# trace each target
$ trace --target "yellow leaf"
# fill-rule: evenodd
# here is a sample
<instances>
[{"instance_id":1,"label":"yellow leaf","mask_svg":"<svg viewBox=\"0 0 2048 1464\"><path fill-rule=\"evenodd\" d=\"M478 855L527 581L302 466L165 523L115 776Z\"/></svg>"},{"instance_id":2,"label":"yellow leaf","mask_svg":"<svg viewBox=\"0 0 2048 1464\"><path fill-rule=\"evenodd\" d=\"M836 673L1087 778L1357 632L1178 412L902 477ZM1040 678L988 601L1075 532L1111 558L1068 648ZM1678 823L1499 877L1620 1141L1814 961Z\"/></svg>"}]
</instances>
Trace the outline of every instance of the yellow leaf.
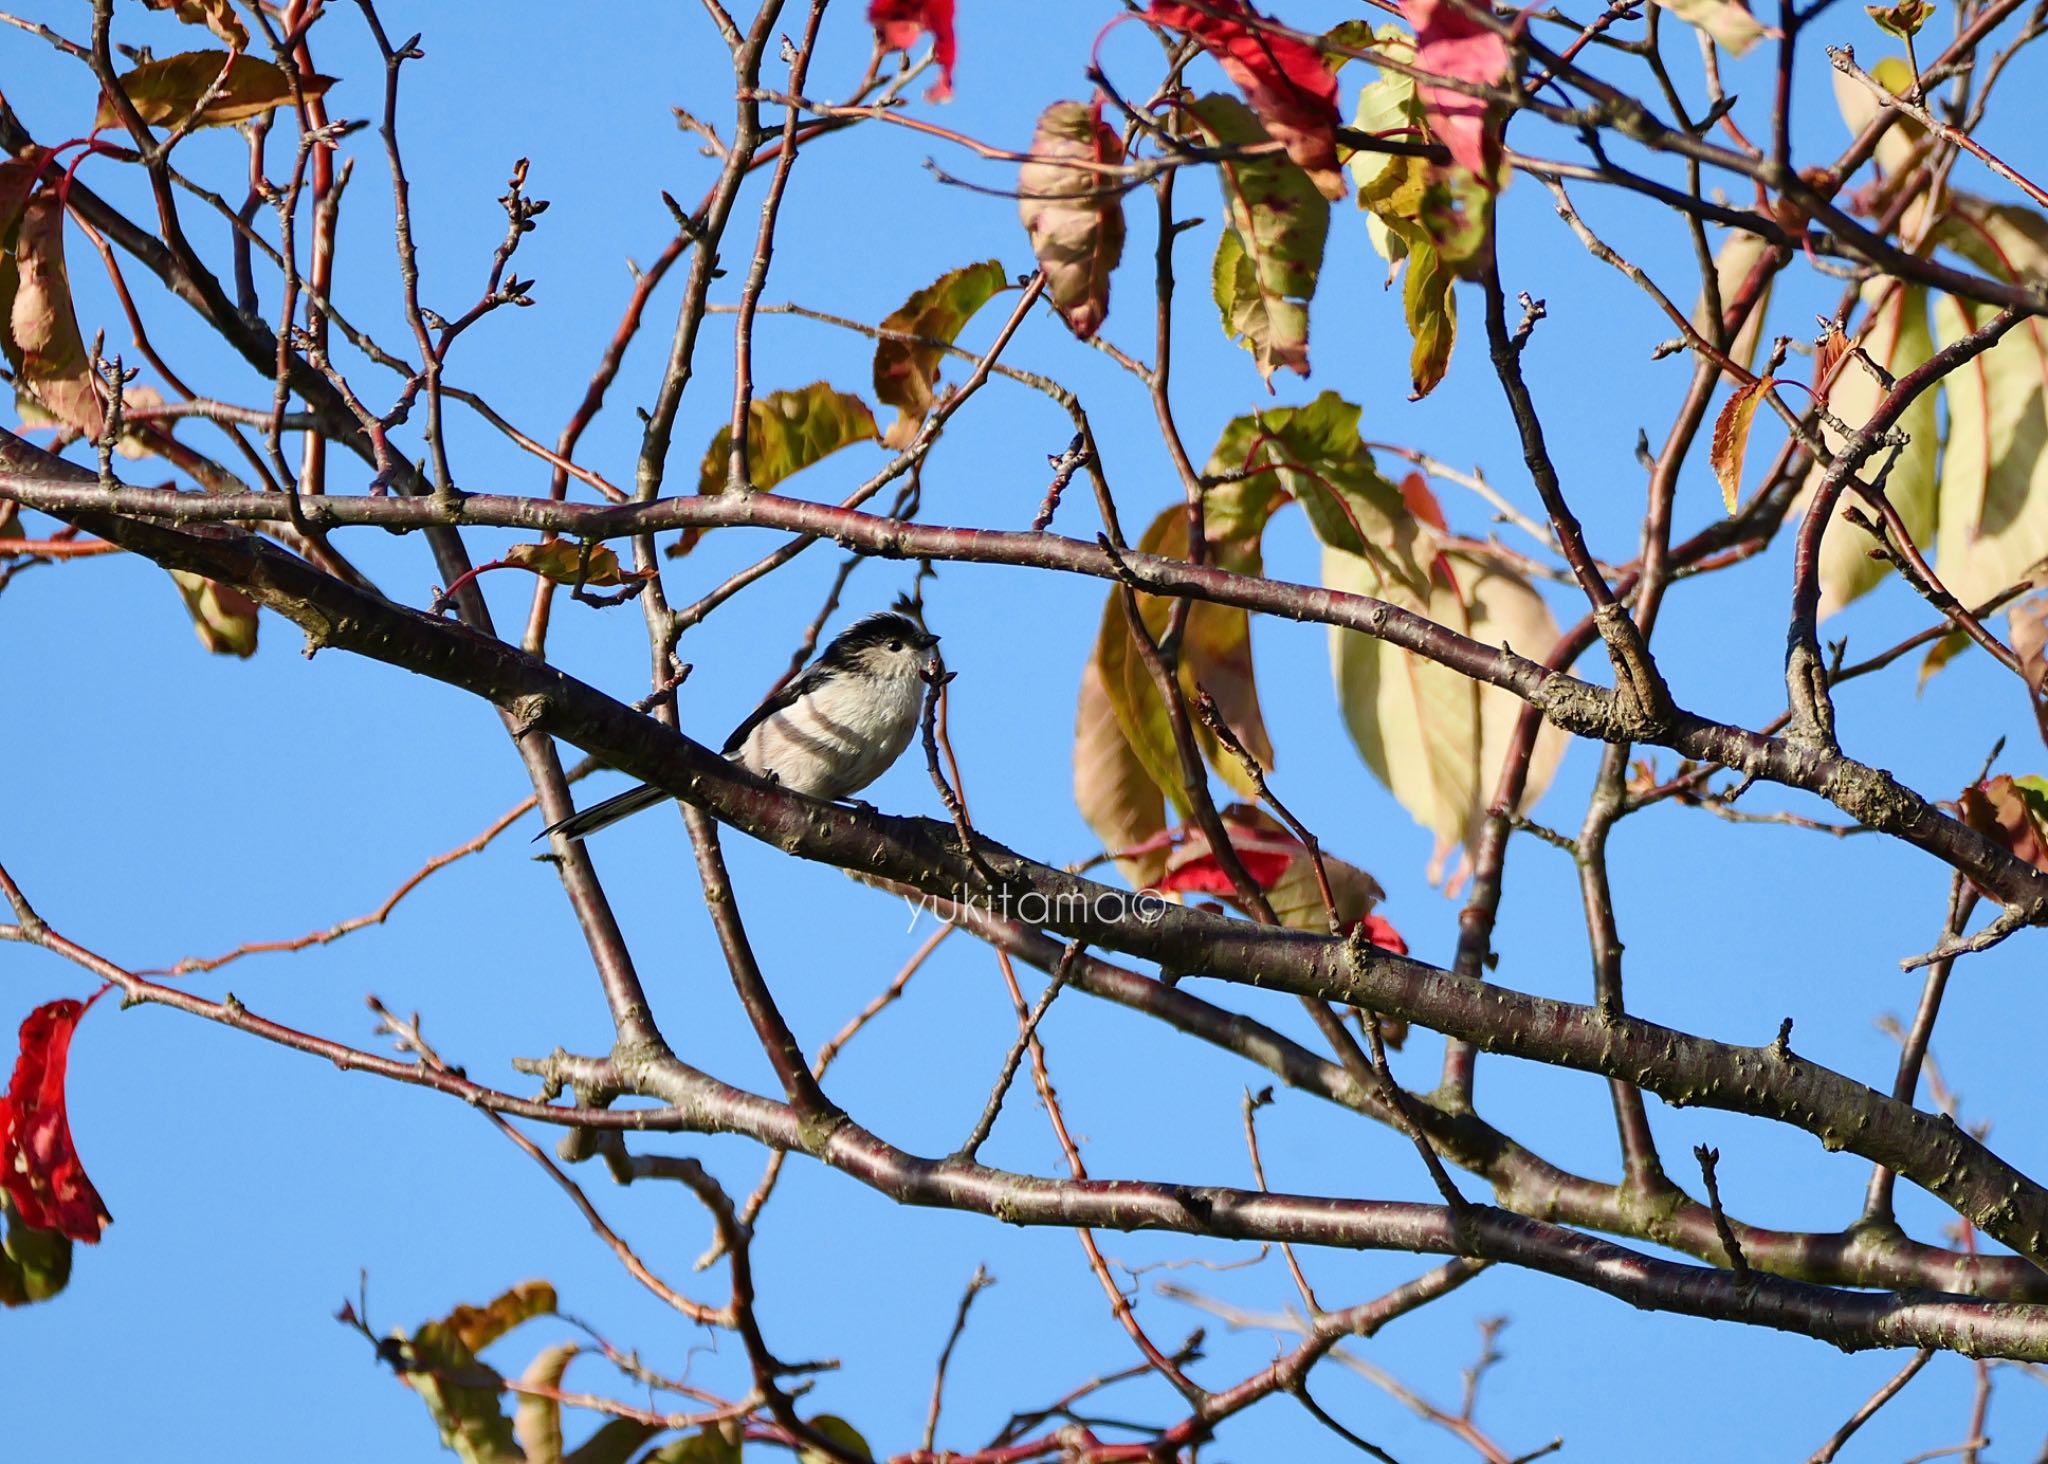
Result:
<instances>
[{"instance_id":1,"label":"yellow leaf","mask_svg":"<svg viewBox=\"0 0 2048 1464\"><path fill-rule=\"evenodd\" d=\"M590 544L586 558L585 546L571 540L557 539L547 542L515 545L503 556L502 563L532 571L554 582L599 587L621 586L647 577L643 572L624 570L615 551L603 544Z\"/></svg>"},{"instance_id":2,"label":"yellow leaf","mask_svg":"<svg viewBox=\"0 0 2048 1464\"><path fill-rule=\"evenodd\" d=\"M186 571L169 571L181 593L201 644L211 654L225 654L247 659L258 648L258 606L237 588Z\"/></svg>"},{"instance_id":3,"label":"yellow leaf","mask_svg":"<svg viewBox=\"0 0 2048 1464\"><path fill-rule=\"evenodd\" d=\"M230 125L293 102L291 83L281 68L257 58L220 51L195 51L144 63L120 78L121 86L143 121L153 126L172 127L184 121L198 108L198 127ZM324 94L336 78L304 72L299 79L302 95L311 100ZM102 96L95 126L101 129L118 126L120 119L110 98Z\"/></svg>"}]
</instances>

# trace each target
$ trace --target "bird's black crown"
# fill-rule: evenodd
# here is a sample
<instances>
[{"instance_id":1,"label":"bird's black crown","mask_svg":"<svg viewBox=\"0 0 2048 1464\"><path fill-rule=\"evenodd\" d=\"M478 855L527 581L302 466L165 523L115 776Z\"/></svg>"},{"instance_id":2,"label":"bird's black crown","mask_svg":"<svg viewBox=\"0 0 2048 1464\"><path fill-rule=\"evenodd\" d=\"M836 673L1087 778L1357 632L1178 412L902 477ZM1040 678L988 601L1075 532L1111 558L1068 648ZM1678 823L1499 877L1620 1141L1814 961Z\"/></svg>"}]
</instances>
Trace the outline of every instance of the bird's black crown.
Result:
<instances>
[{"instance_id":1,"label":"bird's black crown","mask_svg":"<svg viewBox=\"0 0 2048 1464\"><path fill-rule=\"evenodd\" d=\"M923 650L931 648L938 639L907 615L892 610L871 615L855 623L833 640L820 658L821 664L846 665L862 651L898 642Z\"/></svg>"}]
</instances>

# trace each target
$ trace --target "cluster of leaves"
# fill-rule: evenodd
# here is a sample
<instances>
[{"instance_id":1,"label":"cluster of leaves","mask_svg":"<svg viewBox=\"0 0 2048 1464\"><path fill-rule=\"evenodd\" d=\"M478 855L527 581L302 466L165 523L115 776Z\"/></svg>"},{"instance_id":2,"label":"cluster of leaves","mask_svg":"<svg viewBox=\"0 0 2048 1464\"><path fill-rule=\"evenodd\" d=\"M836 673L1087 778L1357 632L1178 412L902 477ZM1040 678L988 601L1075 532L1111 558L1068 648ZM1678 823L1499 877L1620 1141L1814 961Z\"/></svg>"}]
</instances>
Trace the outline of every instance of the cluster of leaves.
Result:
<instances>
[{"instance_id":1,"label":"cluster of leaves","mask_svg":"<svg viewBox=\"0 0 2048 1464\"><path fill-rule=\"evenodd\" d=\"M1295 502L1324 550L1324 582L1334 588L1376 596L1493 644L1549 645L1559 632L1540 596L1515 568L1478 548L1448 548L1442 513L1419 476L1398 487L1382 475L1359 433L1360 408L1327 391L1302 408L1275 408L1236 419L1225 428L1207 465L1204 521L1208 562L1239 573L1259 573L1262 537L1275 512ZM1348 728L1370 768L1447 851L1467 838L1491 794L1520 705L1514 698L1380 640L1337 629L1331 633L1337 692ZM1134 884L1157 884L1167 871L1165 851L1193 832L1172 827L1168 811L1184 821L1191 810L1165 704L1115 588L1109 594L1094 652L1083 672L1076 723L1075 791L1084 816ZM1246 611L1201 602L1191 608L1179 647L1178 676L1189 701L1207 691L1241 745L1266 768L1274 758L1259 706ZM1187 514L1178 505L1158 515L1137 548L1176 557L1186 554ZM1203 751L1218 777L1247 799L1257 797L1257 787L1237 755L1203 736ZM1563 745L1553 730L1541 741L1524 799L1540 797ZM1167 623L1170 601L1139 593L1139 615L1155 639ZM1297 906L1306 928L1323 928L1322 906Z\"/></svg>"},{"instance_id":2,"label":"cluster of leaves","mask_svg":"<svg viewBox=\"0 0 2048 1464\"><path fill-rule=\"evenodd\" d=\"M1861 476L1879 481L1915 545L1935 547L1934 571L1945 587L1966 606L1977 605L2023 579L2048 556L2048 328L2032 318L1914 399ZM1832 326L1816 348L1810 392L1825 408L1820 432L1831 455L1843 449L1847 431L1860 430L1898 380L1990 321L1990 307L1898 279L1876 278L1859 289L1860 322L1852 337ZM1900 228L1998 279L2021 284L2048 278L2048 215L2022 204L1992 201L1956 190L1944 190L1935 203L1922 198L1909 208ZM1853 517L1864 512L1852 493L1843 497L1821 550L1822 615L1831 614L1869 591L1885 577L1888 561ZM1731 512L1735 509L1744 445L1765 392L1780 382L1767 375L1735 388L1717 419L1713 456ZM1927 138L1920 124L1903 118L1877 147L1877 180L1859 201L1880 207L1907 173ZM1837 99L1851 132L1861 131L1883 105L1859 80L1837 75ZM1721 251L1723 293L1755 266L1766 246L1755 235L1736 235ZM1911 66L1893 56L1872 69L1875 81L1899 95L1915 87ZM1937 642L1924 669L1936 670L1963 644L1959 636ZM1748 331L1730 354L1745 369L1754 357L1757 336ZM1807 498L1827 467L1816 463L1805 491Z\"/></svg>"},{"instance_id":3,"label":"cluster of leaves","mask_svg":"<svg viewBox=\"0 0 2048 1464\"><path fill-rule=\"evenodd\" d=\"M641 1414L611 1417L574 1449L565 1446L562 1411L564 1380L571 1364L590 1350L577 1343L559 1343L540 1349L513 1385L478 1355L526 1321L557 1313L556 1290L544 1280L519 1284L482 1307L464 1305L408 1335L398 1331L376 1341L378 1353L424 1401L444 1443L464 1464L725 1464L740 1461L742 1433L738 1420L710 1423L658 1444L653 1441L672 1429L660 1416ZM808 1426L862 1459L871 1456L866 1442L852 1426L832 1414L807 1419ZM344 1305L338 1319L369 1336L369 1329L352 1306ZM517 1392L517 1407L509 1417L501 1400L507 1391Z\"/></svg>"}]
</instances>

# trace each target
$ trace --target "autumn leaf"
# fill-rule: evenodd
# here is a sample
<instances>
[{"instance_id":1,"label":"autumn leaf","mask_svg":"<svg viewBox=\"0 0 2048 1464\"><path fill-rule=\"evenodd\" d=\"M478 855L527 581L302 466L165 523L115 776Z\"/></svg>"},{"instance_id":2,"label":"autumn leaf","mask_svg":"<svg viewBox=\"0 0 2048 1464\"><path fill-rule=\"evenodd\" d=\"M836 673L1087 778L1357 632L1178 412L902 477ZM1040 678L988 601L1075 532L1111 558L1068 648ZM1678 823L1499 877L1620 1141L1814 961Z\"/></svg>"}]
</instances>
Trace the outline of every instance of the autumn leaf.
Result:
<instances>
[{"instance_id":1,"label":"autumn leaf","mask_svg":"<svg viewBox=\"0 0 2048 1464\"><path fill-rule=\"evenodd\" d=\"M1936 574L1964 605L1974 605L2017 582L2048 553L2048 367L2048 322L2030 318L2009 331L1996 345L1949 373L1943 380L1947 434L1940 457ZM1956 193L1950 200L1951 217L1942 226L1941 240L1996 277L2025 285L2048 277L2048 217L2018 204L1997 204ZM1934 306L1934 346L1944 348L1988 322L1995 311L1977 303L1942 294Z\"/></svg>"},{"instance_id":2,"label":"autumn leaf","mask_svg":"<svg viewBox=\"0 0 2048 1464\"><path fill-rule=\"evenodd\" d=\"M200 642L208 653L231 655L246 659L257 650L259 626L258 605L238 588L191 572L174 570L169 572L182 596Z\"/></svg>"},{"instance_id":3,"label":"autumn leaf","mask_svg":"<svg viewBox=\"0 0 2048 1464\"><path fill-rule=\"evenodd\" d=\"M1506 690L1477 684L1456 671L1361 633L1331 628L1331 651L1339 701L1347 728L1372 772L1410 813L1438 836L1440 855L1465 842L1495 788L1523 702ZM1324 585L1386 600L1486 644L1510 646L1527 655L1545 655L1558 638L1558 627L1541 597L1522 575L1502 560L1463 551L1432 553L1428 596L1384 576L1368 561L1330 547L1324 553ZM1520 807L1527 810L1541 797L1562 754L1565 738L1547 725L1539 735ZM1422 541L1425 552L1435 543L1431 534Z\"/></svg>"},{"instance_id":4,"label":"autumn leaf","mask_svg":"<svg viewBox=\"0 0 2048 1464\"><path fill-rule=\"evenodd\" d=\"M908 51L925 31L933 35L933 59L939 70L939 78L925 93L930 100L943 102L951 99L957 50L955 32L955 0L870 0L868 17L882 46L889 49Z\"/></svg>"},{"instance_id":5,"label":"autumn leaf","mask_svg":"<svg viewBox=\"0 0 2048 1464\"><path fill-rule=\"evenodd\" d=\"M1964 791L1958 803L1963 821L2016 857L2048 873L2048 783L2038 776L2018 779L1999 774Z\"/></svg>"},{"instance_id":6,"label":"autumn leaf","mask_svg":"<svg viewBox=\"0 0 2048 1464\"><path fill-rule=\"evenodd\" d=\"M1916 695L1924 694L1928 681L1958 655L1967 650L1972 643L1967 633L1958 629L1953 629L1938 637L1930 644L1922 659L1916 675Z\"/></svg>"},{"instance_id":7,"label":"autumn leaf","mask_svg":"<svg viewBox=\"0 0 2048 1464\"><path fill-rule=\"evenodd\" d=\"M73 307L63 245L64 205L54 192L45 190L26 200L11 254L0 269L0 303L8 307L4 351L15 372L17 400L26 417L39 407L44 418L90 441L98 439L105 426L104 409Z\"/></svg>"},{"instance_id":8,"label":"autumn leaf","mask_svg":"<svg viewBox=\"0 0 2048 1464\"><path fill-rule=\"evenodd\" d=\"M61 998L38 1007L23 1021L19 1033L19 1052L4 1101L0 1101L0 1187L11 1202L14 1222L36 1230L52 1231L79 1243L96 1244L111 1218L79 1161L69 1129L65 1085L69 1048L77 1024L91 1003Z\"/></svg>"},{"instance_id":9,"label":"autumn leaf","mask_svg":"<svg viewBox=\"0 0 2048 1464\"><path fill-rule=\"evenodd\" d=\"M1868 315L1856 341L1872 362L1896 379L1923 364L1933 352L1925 289L1875 279L1862 286L1861 297ZM1885 492L1917 544L1926 549L1936 533L1938 428L1935 392L1923 392L1901 417L1896 427L1911 438L1892 465ZM1820 615L1829 616L1879 584L1890 570L1886 562L1869 558L1870 535L1846 520L1846 513L1857 504L1852 491L1843 494L1822 543L1819 570L1821 588ZM1841 361L1826 395L1831 413L1855 429L1867 422L1887 390L1864 364L1852 356ZM1803 509L1826 469L1816 464L1795 506ZM1844 438L1823 422L1821 431L1831 453L1842 450Z\"/></svg>"},{"instance_id":10,"label":"autumn leaf","mask_svg":"<svg viewBox=\"0 0 2048 1464\"><path fill-rule=\"evenodd\" d=\"M292 82L278 66L249 55L210 50L190 52L146 62L119 78L122 88L145 123L165 128L181 124L198 109L197 127L232 125L293 102ZM307 100L321 96L335 83L336 78L303 72L299 77L300 92ZM110 97L102 96L95 124L97 129L117 127L121 120Z\"/></svg>"},{"instance_id":11,"label":"autumn leaf","mask_svg":"<svg viewBox=\"0 0 2048 1464\"><path fill-rule=\"evenodd\" d=\"M1885 109L1883 102L1859 79L1839 70L1833 70L1832 83L1837 106L1851 135L1857 135ZM1899 115L1877 144L1874 161L1887 176L1896 180L1903 174L1927 129L1917 120ZM1886 56L1870 69L1869 75L1893 95L1906 95L1916 85L1913 71L1901 56ZM1903 228L1916 216L1909 214L1899 225Z\"/></svg>"},{"instance_id":12,"label":"autumn leaf","mask_svg":"<svg viewBox=\"0 0 2048 1464\"><path fill-rule=\"evenodd\" d=\"M1382 572L1419 590L1427 584L1427 571L1415 555L1415 525L1398 489L1380 473L1358 430L1362 409L1327 391L1305 406L1272 408L1228 423L1204 471L1210 479L1241 478L1245 492L1282 493L1299 501L1317 537L1325 544L1372 561Z\"/></svg>"},{"instance_id":13,"label":"autumn leaf","mask_svg":"<svg viewBox=\"0 0 2048 1464\"><path fill-rule=\"evenodd\" d=\"M1717 292L1724 308L1732 301L1772 246L1761 235L1738 229L1731 231L1715 255ZM1728 357L1746 370L1753 365L1774 281L1766 281L1760 296L1727 350ZM1692 325L1709 342L1717 338L1721 322L1709 320L1707 299L1703 293L1692 314Z\"/></svg>"},{"instance_id":14,"label":"autumn leaf","mask_svg":"<svg viewBox=\"0 0 2048 1464\"><path fill-rule=\"evenodd\" d=\"M1504 37L1454 0L1402 0L1402 13L1415 29L1415 64L1421 71L1479 86L1495 86L1506 78L1511 60ZM1461 91L1422 82L1417 87L1433 135L1447 147L1454 163L1490 184L1499 169L1499 129L1486 101Z\"/></svg>"},{"instance_id":15,"label":"autumn leaf","mask_svg":"<svg viewBox=\"0 0 2048 1464\"><path fill-rule=\"evenodd\" d=\"M2027 684L2038 730L2044 741L2048 743L2048 594L2035 593L2015 604L2008 612L2008 626L2011 648L2019 660L2022 674Z\"/></svg>"},{"instance_id":16,"label":"autumn leaf","mask_svg":"<svg viewBox=\"0 0 2048 1464\"><path fill-rule=\"evenodd\" d=\"M952 343L975 313L1009 283L1000 261L990 260L950 271L916 293L881 322L881 330ZM884 338L878 341L873 364L873 385L878 402L898 408L898 416L882 438L888 448L900 451L912 441L934 401L935 382L945 354L941 346Z\"/></svg>"},{"instance_id":17,"label":"autumn leaf","mask_svg":"<svg viewBox=\"0 0 2048 1464\"><path fill-rule=\"evenodd\" d=\"M1100 326L1108 310L1110 275L1120 258L1126 231L1117 177L1081 165L1114 163L1121 157L1121 145L1114 131L1101 120L1101 105L1066 101L1050 105L1039 117L1028 161L1019 172L1019 213L1057 309L1078 339L1089 339Z\"/></svg>"},{"instance_id":18,"label":"autumn leaf","mask_svg":"<svg viewBox=\"0 0 2048 1464\"><path fill-rule=\"evenodd\" d=\"M1865 9L1880 29L1903 40L1909 40L1917 34L1938 7L1930 0L1897 0L1897 3L1887 6L1866 5Z\"/></svg>"},{"instance_id":19,"label":"autumn leaf","mask_svg":"<svg viewBox=\"0 0 2048 1464\"><path fill-rule=\"evenodd\" d=\"M528 1464L562 1464L564 1444L559 1394L567 1366L583 1349L575 1343L563 1343L543 1349L521 1375L523 1390L516 1398L513 1426L516 1441Z\"/></svg>"},{"instance_id":20,"label":"autumn leaf","mask_svg":"<svg viewBox=\"0 0 2048 1464\"><path fill-rule=\"evenodd\" d=\"M1762 377L1740 385L1730 396L1718 415L1713 429L1710 452L1711 464L1721 488L1726 510L1732 516L1738 507L1741 471L1756 410L1763 397L1775 383L1774 377Z\"/></svg>"},{"instance_id":21,"label":"autumn leaf","mask_svg":"<svg viewBox=\"0 0 2048 1464\"><path fill-rule=\"evenodd\" d=\"M1099 654L1091 656L1083 669L1076 716L1074 747L1074 795L1078 811L1106 850L1116 855L1118 868L1133 888L1148 888L1155 882L1164 866L1164 849L1154 842L1167 828L1164 799L1157 784L1129 744L1108 692L1107 677Z\"/></svg>"},{"instance_id":22,"label":"autumn leaf","mask_svg":"<svg viewBox=\"0 0 2048 1464\"><path fill-rule=\"evenodd\" d=\"M1740 0L1658 0L1663 7L1695 27L1733 55L1742 56L1762 37L1768 33Z\"/></svg>"},{"instance_id":23,"label":"autumn leaf","mask_svg":"<svg viewBox=\"0 0 2048 1464\"><path fill-rule=\"evenodd\" d=\"M776 391L750 401L748 423L748 469L751 489L767 492L795 473L856 442L876 440L878 433L871 409L855 394L840 392L821 380L799 389ZM714 497L726 488L730 466L731 432L729 425L717 431L701 463L698 493ZM701 538L703 529L688 526L668 552L672 556L687 554Z\"/></svg>"},{"instance_id":24,"label":"autumn leaf","mask_svg":"<svg viewBox=\"0 0 2048 1464\"><path fill-rule=\"evenodd\" d=\"M1340 119L1336 105L1337 83L1316 47L1270 29L1267 21L1242 0L1204 0L1200 5L1173 0L1153 0L1145 16L1155 24L1186 33L1200 42L1242 92L1268 135L1277 141L1327 199L1340 200L1350 192L1337 160L1335 134Z\"/></svg>"},{"instance_id":25,"label":"autumn leaf","mask_svg":"<svg viewBox=\"0 0 2048 1464\"><path fill-rule=\"evenodd\" d=\"M552 541L514 545L501 559L502 564L529 570L555 583L600 587L617 587L649 577L645 572L624 570L616 551L604 544L585 544L559 538Z\"/></svg>"},{"instance_id":26,"label":"autumn leaf","mask_svg":"<svg viewBox=\"0 0 2048 1464\"><path fill-rule=\"evenodd\" d=\"M1252 883L1263 893L1276 919L1289 928L1326 932L1329 928L1329 906L1325 904L1309 849L1288 829L1264 810L1240 803L1218 810L1229 844ZM1156 888L1169 892L1214 894L1250 916L1228 872L1201 828L1190 823L1177 833L1174 848ZM1377 881L1363 869L1325 853L1322 860L1341 929L1350 930L1385 896Z\"/></svg>"},{"instance_id":27,"label":"autumn leaf","mask_svg":"<svg viewBox=\"0 0 2048 1464\"><path fill-rule=\"evenodd\" d=\"M1212 285L1225 330L1250 352L1270 391L1272 374L1281 368L1308 375L1308 306L1316 287L1329 225L1329 205L1306 174L1287 157L1257 156L1223 160L1218 166L1227 219L1215 259ZM1270 140L1250 110L1232 96L1210 95L1193 102L1188 111L1211 146L1236 149Z\"/></svg>"},{"instance_id":28,"label":"autumn leaf","mask_svg":"<svg viewBox=\"0 0 2048 1464\"><path fill-rule=\"evenodd\" d=\"M1091 665L1099 669L1110 708L1132 754L1166 799L1184 816L1191 809L1166 705L1129 624L1121 588L1110 589ZM1200 601L1191 607L1180 646L1179 681L1190 706L1206 690L1234 735L1263 768L1271 767L1274 755L1259 705L1249 637L1249 615L1241 608ZM1176 505L1157 516L1138 545L1139 551L1174 558L1187 557L1186 511ZM1210 543L1209 562L1238 573L1258 574L1260 559L1255 529L1248 538ZM1206 728L1196 725L1196 740L1216 772L1246 797L1256 790L1239 759L1215 744ZM1156 641L1164 632L1173 602L1167 597L1139 594L1139 615Z\"/></svg>"},{"instance_id":29,"label":"autumn leaf","mask_svg":"<svg viewBox=\"0 0 2048 1464\"><path fill-rule=\"evenodd\" d=\"M544 1281L530 1281L512 1289L484 1307L460 1306L441 1320L422 1326L411 1338L397 1336L401 1378L421 1396L437 1424L443 1443L468 1464L525 1464L525 1457L499 1401L500 1385L469 1378L496 1379L496 1374L475 1354L521 1322L557 1309L554 1288Z\"/></svg>"},{"instance_id":30,"label":"autumn leaf","mask_svg":"<svg viewBox=\"0 0 2048 1464\"><path fill-rule=\"evenodd\" d=\"M204 26L236 52L246 51L250 39L246 28L233 10L232 0L144 0L149 9L173 12L180 22Z\"/></svg>"},{"instance_id":31,"label":"autumn leaf","mask_svg":"<svg viewBox=\"0 0 2048 1464\"><path fill-rule=\"evenodd\" d=\"M1367 914L1360 923L1362 932L1372 945L1396 955L1409 955L1409 947L1396 928L1382 917L1375 914Z\"/></svg>"},{"instance_id":32,"label":"autumn leaf","mask_svg":"<svg viewBox=\"0 0 2048 1464\"><path fill-rule=\"evenodd\" d=\"M1426 396L1445 376L1456 337L1456 305L1453 290L1455 276L1433 245L1418 241L1409 247L1407 274L1403 292L1404 312L1413 342L1410 365L1413 400Z\"/></svg>"}]
</instances>

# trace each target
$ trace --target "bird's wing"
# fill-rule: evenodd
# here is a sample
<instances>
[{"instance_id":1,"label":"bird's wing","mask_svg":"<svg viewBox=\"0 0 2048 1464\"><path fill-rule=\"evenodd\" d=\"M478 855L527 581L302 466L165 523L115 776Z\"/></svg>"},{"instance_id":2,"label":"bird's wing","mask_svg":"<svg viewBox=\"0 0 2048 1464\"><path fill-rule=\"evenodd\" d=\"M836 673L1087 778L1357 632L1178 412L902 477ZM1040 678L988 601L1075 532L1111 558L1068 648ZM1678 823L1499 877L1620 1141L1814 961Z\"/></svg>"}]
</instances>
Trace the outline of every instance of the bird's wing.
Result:
<instances>
[{"instance_id":1,"label":"bird's wing","mask_svg":"<svg viewBox=\"0 0 2048 1464\"><path fill-rule=\"evenodd\" d=\"M765 700L734 729L721 749L723 755L730 756L741 748L750 733L763 722L776 713L787 708L816 689L827 674L820 664L813 663Z\"/></svg>"}]
</instances>

